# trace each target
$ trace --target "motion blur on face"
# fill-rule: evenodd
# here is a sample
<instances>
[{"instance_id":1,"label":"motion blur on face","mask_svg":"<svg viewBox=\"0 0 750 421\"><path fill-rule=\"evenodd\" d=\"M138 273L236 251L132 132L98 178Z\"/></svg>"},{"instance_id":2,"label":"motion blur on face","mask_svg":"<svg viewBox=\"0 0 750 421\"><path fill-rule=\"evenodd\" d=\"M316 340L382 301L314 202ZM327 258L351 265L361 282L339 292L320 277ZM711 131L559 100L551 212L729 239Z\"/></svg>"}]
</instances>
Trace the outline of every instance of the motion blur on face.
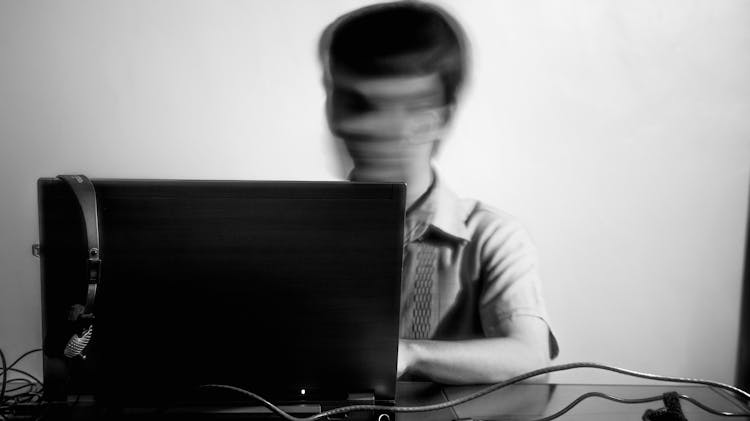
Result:
<instances>
[{"instance_id":1,"label":"motion blur on face","mask_svg":"<svg viewBox=\"0 0 750 421\"><path fill-rule=\"evenodd\" d=\"M328 124L333 134L343 140L354 164L350 179L362 181L404 181L414 171L428 170L455 105L457 95L464 78L466 64L465 37L453 19L439 7L423 3L407 1L366 7L343 16L328 27L321 38L320 53L325 73Z\"/></svg>"}]
</instances>

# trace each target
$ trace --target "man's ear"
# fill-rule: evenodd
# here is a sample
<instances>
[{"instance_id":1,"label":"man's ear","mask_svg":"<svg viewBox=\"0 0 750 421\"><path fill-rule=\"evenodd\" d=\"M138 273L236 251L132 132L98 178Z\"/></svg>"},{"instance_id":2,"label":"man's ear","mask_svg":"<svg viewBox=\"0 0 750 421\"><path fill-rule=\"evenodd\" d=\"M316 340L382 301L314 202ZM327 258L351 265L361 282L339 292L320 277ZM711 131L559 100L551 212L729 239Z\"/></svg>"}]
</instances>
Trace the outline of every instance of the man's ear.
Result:
<instances>
[{"instance_id":1,"label":"man's ear","mask_svg":"<svg viewBox=\"0 0 750 421\"><path fill-rule=\"evenodd\" d=\"M333 132L334 131L333 118L333 107L332 100L330 92L327 92L325 99L324 105L324 109L326 121L328 125L329 130Z\"/></svg>"},{"instance_id":2,"label":"man's ear","mask_svg":"<svg viewBox=\"0 0 750 421\"><path fill-rule=\"evenodd\" d=\"M444 126L446 126L450 124L456 108L456 104L455 102L451 102L444 107L443 117L443 121L442 122Z\"/></svg>"},{"instance_id":3,"label":"man's ear","mask_svg":"<svg viewBox=\"0 0 750 421\"><path fill-rule=\"evenodd\" d=\"M456 103L454 102L446 105L443 109L442 115L441 130L441 136L434 140L431 155L432 158L435 158L439 152L445 137L445 133L451 123L456 107Z\"/></svg>"},{"instance_id":4,"label":"man's ear","mask_svg":"<svg viewBox=\"0 0 750 421\"><path fill-rule=\"evenodd\" d=\"M323 74L321 77L321 82L323 87L326 94L329 94L331 90L333 85L332 80L330 74L326 71L325 70Z\"/></svg>"},{"instance_id":5,"label":"man's ear","mask_svg":"<svg viewBox=\"0 0 750 421\"><path fill-rule=\"evenodd\" d=\"M430 157L435 158L439 152L443 139L436 139L433 143L433 145Z\"/></svg>"},{"instance_id":6,"label":"man's ear","mask_svg":"<svg viewBox=\"0 0 750 421\"><path fill-rule=\"evenodd\" d=\"M328 72L325 72L322 77L321 80L324 90L325 98L324 103L324 107L327 123L328 121L330 127L333 105L333 95L334 85L333 81Z\"/></svg>"},{"instance_id":7,"label":"man's ear","mask_svg":"<svg viewBox=\"0 0 750 421\"><path fill-rule=\"evenodd\" d=\"M448 104L429 111L428 113L429 118L424 118L418 122L414 127L410 127L414 134L418 134L426 132L441 132L445 130L450 123L453 112L455 108L455 104Z\"/></svg>"}]
</instances>

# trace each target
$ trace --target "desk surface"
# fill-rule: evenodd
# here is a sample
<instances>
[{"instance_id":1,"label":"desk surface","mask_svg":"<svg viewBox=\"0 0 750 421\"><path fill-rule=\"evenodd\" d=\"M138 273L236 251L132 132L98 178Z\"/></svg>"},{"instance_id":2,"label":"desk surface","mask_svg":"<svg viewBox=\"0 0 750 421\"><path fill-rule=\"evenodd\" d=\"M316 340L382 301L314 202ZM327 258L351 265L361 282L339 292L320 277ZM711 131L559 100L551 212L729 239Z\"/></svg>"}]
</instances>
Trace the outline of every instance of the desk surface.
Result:
<instances>
[{"instance_id":1,"label":"desk surface","mask_svg":"<svg viewBox=\"0 0 750 421\"><path fill-rule=\"evenodd\" d=\"M472 401L450 408L428 412L397 413L396 421L420 421L424 420L449 421L465 419L470 420L525 421L538 419L558 412L583 394L596 391L622 398L632 399L658 396L672 391L689 396L718 411L733 412L749 412L750 408L745 406L725 391L701 385L601 385L579 384L517 384L496 391ZM664 406L662 400L641 404L624 404L595 397L583 401L558 419L565 420L600 421L638 421L647 409L658 409ZM480 386L447 387L424 382L398 382L396 403L400 406L419 406L441 403L465 396L484 388ZM89 412L80 404L71 412L49 413L42 419L51 420L81 421L102 418L94 412ZM711 414L686 401L681 400L682 409L689 421L724 420L728 418ZM227 417L205 414L199 417L173 417L169 419L227 419ZM368 418L361 413L346 418L350 421ZM110 419L125 420L143 419L143 417L118 417ZM750 420L750 417L734 417L731 419ZM234 413L242 418L241 413ZM274 416L274 420L282 419ZM8 417L10 421L16 418Z\"/></svg>"},{"instance_id":2,"label":"desk surface","mask_svg":"<svg viewBox=\"0 0 750 421\"><path fill-rule=\"evenodd\" d=\"M749 412L750 408L745 407L729 394L711 387L696 385L594 385L572 384L518 384L493 392L478 399L455 407L435 412L421 413L401 413L395 418L400 421L433 420L454 420L463 418L479 420L534 420L557 412L585 393L596 391L622 398L643 398L660 395L672 391L689 396L714 409L727 412ZM640 404L624 404L595 397L583 401L558 419L563 420L577 420L638 421L647 409L657 409L665 406L662 401ZM465 396L482 388L476 386L454 387L442 387L428 383L400 382L398 386L398 406L422 405L443 402ZM750 417L724 417L708 413L689 402L680 400L682 408L688 421L705 420L725 420L729 419L750 420Z\"/></svg>"}]
</instances>

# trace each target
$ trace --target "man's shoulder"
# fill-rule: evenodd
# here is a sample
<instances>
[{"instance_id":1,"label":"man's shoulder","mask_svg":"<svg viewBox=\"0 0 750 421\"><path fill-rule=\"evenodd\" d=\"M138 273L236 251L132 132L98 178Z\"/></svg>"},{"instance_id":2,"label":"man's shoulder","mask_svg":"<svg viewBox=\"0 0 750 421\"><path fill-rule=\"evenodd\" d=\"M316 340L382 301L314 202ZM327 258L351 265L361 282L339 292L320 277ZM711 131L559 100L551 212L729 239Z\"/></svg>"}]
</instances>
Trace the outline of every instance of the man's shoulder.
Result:
<instances>
[{"instance_id":1,"label":"man's shoulder","mask_svg":"<svg viewBox=\"0 0 750 421\"><path fill-rule=\"evenodd\" d=\"M494 206L476 199L461 199L470 208L465 223L470 238L467 251L476 255L478 259L493 261L511 256L524 256L524 261L532 261L527 259L536 255L536 246L529 232L519 218Z\"/></svg>"},{"instance_id":2,"label":"man's shoulder","mask_svg":"<svg viewBox=\"0 0 750 421\"><path fill-rule=\"evenodd\" d=\"M510 213L486 202L475 198L458 195L440 180L427 203L435 212L432 224L443 231L470 242L481 242L489 236L506 235L517 232L524 232L525 230L519 219Z\"/></svg>"},{"instance_id":3,"label":"man's shoulder","mask_svg":"<svg viewBox=\"0 0 750 421\"><path fill-rule=\"evenodd\" d=\"M461 201L463 206L467 211L465 222L468 228L473 228L479 231L512 230L523 230L524 228L519 218L497 207L477 199L469 198L462 198Z\"/></svg>"}]
</instances>

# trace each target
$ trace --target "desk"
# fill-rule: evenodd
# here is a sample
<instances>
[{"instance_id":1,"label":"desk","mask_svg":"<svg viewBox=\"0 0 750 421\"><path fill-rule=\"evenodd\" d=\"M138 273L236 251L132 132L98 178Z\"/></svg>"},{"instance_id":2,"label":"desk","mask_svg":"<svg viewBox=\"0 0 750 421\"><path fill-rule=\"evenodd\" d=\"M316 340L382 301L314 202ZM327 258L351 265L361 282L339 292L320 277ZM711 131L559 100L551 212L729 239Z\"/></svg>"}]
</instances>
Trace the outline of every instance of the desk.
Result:
<instances>
[{"instance_id":1,"label":"desk","mask_svg":"<svg viewBox=\"0 0 750 421\"><path fill-rule=\"evenodd\" d=\"M573 384L517 384L494 392L451 409L424 413L401 413L396 416L397 421L452 420L466 418L486 420L518 421L531 420L552 414L562 409L583 394L596 391L624 398L644 398L672 391L687 395L716 410L728 412L748 412L750 409L723 391L711 387L696 385L659 386L649 385L595 385ZM657 409L664 406L662 401L643 404L623 404L595 397L584 400L558 420L600 421L639 421L647 409ZM422 405L443 402L465 396L480 389L476 386L446 387L416 382L400 382L398 386L398 406ZM737 420L750 420L750 417L724 417L708 413L689 402L680 400L682 408L688 421Z\"/></svg>"},{"instance_id":2,"label":"desk","mask_svg":"<svg viewBox=\"0 0 750 421\"><path fill-rule=\"evenodd\" d=\"M750 409L722 390L700 385L659 386L649 385L594 385L572 384L518 384L501 389L477 399L455 407L432 412L400 413L396 415L396 421L451 421L461 419L509 421L523 421L537 419L557 412L585 393L596 391L623 398L645 398L673 391L687 395L716 410L728 412L746 412ZM595 397L583 401L558 419L563 420L600 421L639 421L647 409L657 409L663 407L663 401L640 404L623 404ZM446 387L426 382L399 382L397 400L398 406L418 406L440 403L467 395L481 389L481 386ZM73 412L47 413L43 420L86 421L103 418L80 405ZM681 401L683 411L689 421L727 420L728 418L708 413L686 401ZM240 412L231 416L212 415L190 416L172 416L167 419L213 420L246 419ZM146 411L140 415L108 417L106 419L131 421L161 419L163 414ZM348 418L349 421L367 418L362 412ZM734 417L730 419L750 420L750 417ZM274 415L273 420L282 420Z\"/></svg>"}]
</instances>

